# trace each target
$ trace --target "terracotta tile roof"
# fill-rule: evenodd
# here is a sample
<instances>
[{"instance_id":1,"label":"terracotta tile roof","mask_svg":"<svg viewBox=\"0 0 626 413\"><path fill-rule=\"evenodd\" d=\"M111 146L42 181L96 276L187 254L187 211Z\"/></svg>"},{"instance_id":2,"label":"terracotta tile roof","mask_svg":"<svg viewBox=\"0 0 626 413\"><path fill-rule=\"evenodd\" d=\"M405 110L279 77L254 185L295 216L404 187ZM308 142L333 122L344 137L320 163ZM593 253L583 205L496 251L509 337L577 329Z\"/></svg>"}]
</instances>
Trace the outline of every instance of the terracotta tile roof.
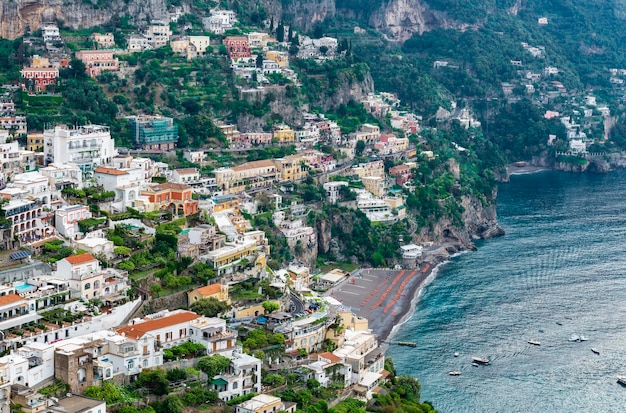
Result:
<instances>
[{"instance_id":1,"label":"terracotta tile roof","mask_svg":"<svg viewBox=\"0 0 626 413\"><path fill-rule=\"evenodd\" d=\"M145 321L138 324L130 325L120 328L115 331L119 334L123 334L127 337L134 339L138 339L147 333L156 330L194 320L201 316L189 311L184 311L175 314L155 319L144 319Z\"/></svg>"},{"instance_id":2,"label":"terracotta tile roof","mask_svg":"<svg viewBox=\"0 0 626 413\"><path fill-rule=\"evenodd\" d=\"M181 168L179 169L175 169L175 170L179 175L190 174L197 174L198 172L199 171L195 168Z\"/></svg>"},{"instance_id":3,"label":"terracotta tile roof","mask_svg":"<svg viewBox=\"0 0 626 413\"><path fill-rule=\"evenodd\" d=\"M183 190L190 189L191 187L185 184L174 183L170 182L166 182L166 183L150 186L143 191L148 191L157 192L171 190Z\"/></svg>"},{"instance_id":4,"label":"terracotta tile roof","mask_svg":"<svg viewBox=\"0 0 626 413\"><path fill-rule=\"evenodd\" d=\"M83 264L89 262L93 261L97 261L95 257L88 253L84 253L78 255L70 256L65 258L70 264L75 265Z\"/></svg>"},{"instance_id":5,"label":"terracotta tile roof","mask_svg":"<svg viewBox=\"0 0 626 413\"><path fill-rule=\"evenodd\" d=\"M94 172L103 174L114 175L125 175L129 173L125 171L124 171L114 168L100 166L96 168L95 167Z\"/></svg>"},{"instance_id":6,"label":"terracotta tile roof","mask_svg":"<svg viewBox=\"0 0 626 413\"><path fill-rule=\"evenodd\" d=\"M327 360L329 360L330 363L336 363L341 362L341 358L337 356L330 352L326 352L324 353L320 353L319 356Z\"/></svg>"},{"instance_id":7,"label":"terracotta tile roof","mask_svg":"<svg viewBox=\"0 0 626 413\"><path fill-rule=\"evenodd\" d=\"M221 285L218 283L206 286L197 289L198 293L204 296L210 296L219 293L221 290Z\"/></svg>"},{"instance_id":8,"label":"terracotta tile roof","mask_svg":"<svg viewBox=\"0 0 626 413\"><path fill-rule=\"evenodd\" d=\"M240 171L250 169L268 167L275 167L275 166L272 160L260 160L258 161L254 161L245 163L241 165L230 168L234 171Z\"/></svg>"},{"instance_id":9,"label":"terracotta tile roof","mask_svg":"<svg viewBox=\"0 0 626 413\"><path fill-rule=\"evenodd\" d=\"M10 294L2 296L0 296L0 307L6 305L12 304L17 302L23 300L19 295L14 293L15 294Z\"/></svg>"}]
</instances>

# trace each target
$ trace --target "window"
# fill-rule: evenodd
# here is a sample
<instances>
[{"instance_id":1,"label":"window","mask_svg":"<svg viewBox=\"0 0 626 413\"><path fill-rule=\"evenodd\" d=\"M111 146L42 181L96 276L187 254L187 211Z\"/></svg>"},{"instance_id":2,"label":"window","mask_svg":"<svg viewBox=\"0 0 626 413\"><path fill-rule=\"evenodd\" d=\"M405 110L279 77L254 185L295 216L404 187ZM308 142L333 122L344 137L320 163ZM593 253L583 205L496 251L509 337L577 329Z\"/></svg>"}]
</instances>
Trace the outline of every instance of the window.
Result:
<instances>
[{"instance_id":1,"label":"window","mask_svg":"<svg viewBox=\"0 0 626 413\"><path fill-rule=\"evenodd\" d=\"M90 283L86 283L84 287L85 290L87 290L91 288L91 284Z\"/></svg>"}]
</instances>

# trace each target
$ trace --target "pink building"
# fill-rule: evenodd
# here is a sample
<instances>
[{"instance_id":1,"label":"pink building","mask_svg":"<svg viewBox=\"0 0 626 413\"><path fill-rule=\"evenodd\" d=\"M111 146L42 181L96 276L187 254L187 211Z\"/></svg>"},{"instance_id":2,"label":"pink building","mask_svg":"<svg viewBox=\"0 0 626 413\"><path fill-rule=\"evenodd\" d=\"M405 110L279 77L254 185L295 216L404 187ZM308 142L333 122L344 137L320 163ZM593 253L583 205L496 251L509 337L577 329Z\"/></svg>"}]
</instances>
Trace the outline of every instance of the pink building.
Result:
<instances>
[{"instance_id":1,"label":"pink building","mask_svg":"<svg viewBox=\"0 0 626 413\"><path fill-rule=\"evenodd\" d=\"M31 92L45 92L48 87L56 84L56 80L59 75L58 69L51 67L29 67L22 69L21 74L22 81L21 85L23 90Z\"/></svg>"},{"instance_id":2,"label":"pink building","mask_svg":"<svg viewBox=\"0 0 626 413\"><path fill-rule=\"evenodd\" d=\"M243 58L247 58L251 57L251 51L246 37L242 36L227 36L223 42L227 49L229 55L231 59Z\"/></svg>"},{"instance_id":3,"label":"pink building","mask_svg":"<svg viewBox=\"0 0 626 413\"><path fill-rule=\"evenodd\" d=\"M410 179L412 175L411 172L411 168L407 165L399 165L389 169L389 175L396 178L396 184L401 185Z\"/></svg>"},{"instance_id":4,"label":"pink building","mask_svg":"<svg viewBox=\"0 0 626 413\"><path fill-rule=\"evenodd\" d=\"M113 51L107 50L85 50L76 52L76 58L81 60L85 64L87 73L90 76L94 78L106 70L111 71L117 71L119 68L119 60L113 57Z\"/></svg>"}]
</instances>

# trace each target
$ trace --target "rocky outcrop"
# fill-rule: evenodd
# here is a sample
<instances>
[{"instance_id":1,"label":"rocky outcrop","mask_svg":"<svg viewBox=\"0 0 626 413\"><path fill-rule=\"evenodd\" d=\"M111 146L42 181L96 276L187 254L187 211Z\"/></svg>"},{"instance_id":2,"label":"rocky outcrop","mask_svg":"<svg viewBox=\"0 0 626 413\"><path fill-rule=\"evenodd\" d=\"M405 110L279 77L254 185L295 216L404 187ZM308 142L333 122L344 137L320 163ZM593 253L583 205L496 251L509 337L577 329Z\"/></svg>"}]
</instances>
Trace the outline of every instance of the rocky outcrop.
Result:
<instances>
[{"instance_id":1,"label":"rocky outcrop","mask_svg":"<svg viewBox=\"0 0 626 413\"><path fill-rule=\"evenodd\" d=\"M415 238L415 242L424 242L431 241L451 249L452 252L457 252L462 250L475 249L473 241L477 239L488 239L497 236L501 236L505 234L504 230L500 226L497 221L496 209L495 205L483 206L480 200L474 197L464 196L461 198L460 203L464 210L461 217L464 226L457 225L448 217L443 217L429 227L423 229Z\"/></svg>"},{"instance_id":2,"label":"rocky outcrop","mask_svg":"<svg viewBox=\"0 0 626 413\"><path fill-rule=\"evenodd\" d=\"M382 5L380 9L376 11L370 16L369 25L387 34L388 39L402 42L410 38L415 34L419 34L436 29L452 29L464 31L471 29L477 29L479 25L460 22L449 18L445 12L430 9L424 1L420 0L392 0Z\"/></svg>"},{"instance_id":3,"label":"rocky outcrop","mask_svg":"<svg viewBox=\"0 0 626 413\"><path fill-rule=\"evenodd\" d=\"M90 27L109 23L113 19L118 19L123 16L129 16L132 23L140 25L150 20L166 18L167 12L166 0L144 0L140 1L108 0L106 2L82 0L9 0L0 2L0 37L4 38L13 39L20 37L28 30L33 31L39 28L45 22L55 22L74 29L81 27Z\"/></svg>"},{"instance_id":4,"label":"rocky outcrop","mask_svg":"<svg viewBox=\"0 0 626 413\"><path fill-rule=\"evenodd\" d=\"M318 102L315 102L316 105L322 107L324 111L336 108L342 104L346 104L353 100L358 102L364 98L369 94L374 93L374 82L369 72L364 75L363 81L359 81L349 76L353 74L342 74L343 80L341 85L333 94L325 96Z\"/></svg>"},{"instance_id":5,"label":"rocky outcrop","mask_svg":"<svg viewBox=\"0 0 626 413\"><path fill-rule=\"evenodd\" d=\"M261 117L258 117L248 113L243 113L238 116L237 121L238 130L242 132L248 132L259 131L274 121L280 121L285 122L291 125L298 125L302 124L302 108L295 104L287 88L293 86L270 86L265 88L244 90L240 91L240 99L245 100L255 105L269 104L270 111Z\"/></svg>"},{"instance_id":6,"label":"rocky outcrop","mask_svg":"<svg viewBox=\"0 0 626 413\"><path fill-rule=\"evenodd\" d=\"M316 223L316 227L315 229L317 233L318 251L319 254L326 254L330 250L332 238L331 230L331 226L326 219L321 219Z\"/></svg>"}]
</instances>

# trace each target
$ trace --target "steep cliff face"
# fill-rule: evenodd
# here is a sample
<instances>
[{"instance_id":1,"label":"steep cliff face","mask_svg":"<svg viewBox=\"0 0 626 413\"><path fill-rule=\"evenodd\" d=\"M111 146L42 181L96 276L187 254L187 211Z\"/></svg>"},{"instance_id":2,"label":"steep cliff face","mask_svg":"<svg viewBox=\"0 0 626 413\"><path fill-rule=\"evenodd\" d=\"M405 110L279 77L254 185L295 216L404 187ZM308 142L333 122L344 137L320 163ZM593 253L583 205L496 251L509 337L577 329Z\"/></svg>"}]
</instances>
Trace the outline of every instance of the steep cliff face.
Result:
<instances>
[{"instance_id":1,"label":"steep cliff face","mask_svg":"<svg viewBox=\"0 0 626 413\"><path fill-rule=\"evenodd\" d=\"M164 19L167 14L166 0L147 0L135 1L115 0L99 1L92 2L84 0L12 0L0 2L0 37L14 39L23 35L26 30L36 30L45 22L58 22L64 25L75 29L79 27L90 27L108 23L111 19L126 16L131 17L131 21L138 24L154 19Z\"/></svg>"},{"instance_id":2,"label":"steep cliff face","mask_svg":"<svg viewBox=\"0 0 626 413\"><path fill-rule=\"evenodd\" d=\"M432 241L438 244L445 245L454 251L459 251L469 249L474 249L473 240L480 239L488 239L497 236L504 235L504 230L498 225L495 204L485 207L477 198L462 196L461 203L464 209L462 216L463 226L455 225L450 218L446 217L440 219L428 228L423 229L420 233L415 236L415 241L420 242Z\"/></svg>"},{"instance_id":3,"label":"steep cliff face","mask_svg":"<svg viewBox=\"0 0 626 413\"><path fill-rule=\"evenodd\" d=\"M328 0L300 1L296 0L286 1L265 0L266 6L271 15L275 17L292 23L297 27L307 31L312 29L317 22L322 22L327 18L333 18L336 13L336 4L335 0Z\"/></svg>"},{"instance_id":4,"label":"steep cliff face","mask_svg":"<svg viewBox=\"0 0 626 413\"><path fill-rule=\"evenodd\" d=\"M358 102L369 94L374 93L374 82L369 72L364 77L363 81L358 81L344 76L342 84L335 93L323 97L319 102L315 102L316 105L321 107L325 110L333 109L342 104L346 104L353 100Z\"/></svg>"},{"instance_id":5,"label":"steep cliff face","mask_svg":"<svg viewBox=\"0 0 626 413\"><path fill-rule=\"evenodd\" d=\"M392 0L388 3L385 3L376 11L372 14L369 20L369 25L387 34L388 40L398 41L402 42L408 39L414 34L419 34L439 28L448 29L465 30L477 28L479 26L456 21L448 17L445 12L430 9L424 1L420 0Z\"/></svg>"}]
</instances>

